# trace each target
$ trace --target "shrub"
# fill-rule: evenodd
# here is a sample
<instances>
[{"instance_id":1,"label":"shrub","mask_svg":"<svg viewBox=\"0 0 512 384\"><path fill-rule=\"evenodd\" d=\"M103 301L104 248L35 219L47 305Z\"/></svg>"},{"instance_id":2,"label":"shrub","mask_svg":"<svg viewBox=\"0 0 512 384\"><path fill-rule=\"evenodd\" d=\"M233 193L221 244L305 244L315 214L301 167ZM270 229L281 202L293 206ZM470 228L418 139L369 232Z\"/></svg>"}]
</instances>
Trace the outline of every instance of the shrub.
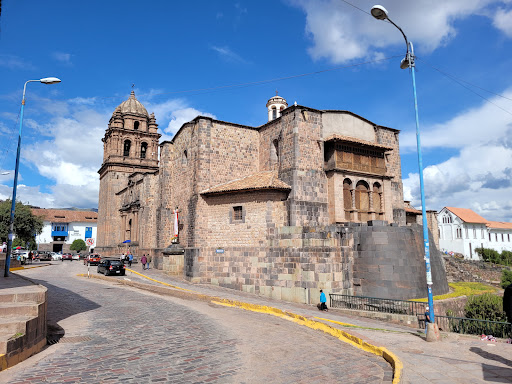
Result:
<instances>
[{"instance_id":1,"label":"shrub","mask_svg":"<svg viewBox=\"0 0 512 384\"><path fill-rule=\"evenodd\" d=\"M504 289L511 284L512 284L512 271L505 269L502 270L501 283L501 287Z\"/></svg>"},{"instance_id":2,"label":"shrub","mask_svg":"<svg viewBox=\"0 0 512 384\"><path fill-rule=\"evenodd\" d=\"M465 296L477 295L485 293L493 293L497 291L497 288L491 286L476 282L460 282L456 283L449 283L450 288L454 291L447 294L435 296L432 298L435 300L441 300L454 297ZM428 302L427 298L420 299L412 299L415 301L424 302Z\"/></svg>"},{"instance_id":3,"label":"shrub","mask_svg":"<svg viewBox=\"0 0 512 384\"><path fill-rule=\"evenodd\" d=\"M480 319L492 321L507 321L505 312L503 310L503 301L502 297L490 293L486 293L479 296L473 296L469 297L464 309L466 318Z\"/></svg>"}]
</instances>

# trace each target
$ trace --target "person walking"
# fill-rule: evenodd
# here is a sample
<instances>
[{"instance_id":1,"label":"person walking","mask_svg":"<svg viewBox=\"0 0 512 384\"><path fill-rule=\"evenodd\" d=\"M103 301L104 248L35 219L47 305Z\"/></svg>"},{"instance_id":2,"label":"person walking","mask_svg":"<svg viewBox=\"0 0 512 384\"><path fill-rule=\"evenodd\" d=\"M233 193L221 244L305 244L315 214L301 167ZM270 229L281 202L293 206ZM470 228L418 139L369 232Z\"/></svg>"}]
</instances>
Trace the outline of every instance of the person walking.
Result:
<instances>
[{"instance_id":1,"label":"person walking","mask_svg":"<svg viewBox=\"0 0 512 384\"><path fill-rule=\"evenodd\" d=\"M146 255L144 253L141 259L141 262L143 270L145 270L146 269L147 259Z\"/></svg>"},{"instance_id":2,"label":"person walking","mask_svg":"<svg viewBox=\"0 0 512 384\"><path fill-rule=\"evenodd\" d=\"M325 311L323 310L328 311L328 308L326 304L326 296L322 289L321 291L320 289L320 310Z\"/></svg>"},{"instance_id":3,"label":"person walking","mask_svg":"<svg viewBox=\"0 0 512 384\"><path fill-rule=\"evenodd\" d=\"M149 267L152 260L152 256L150 254L149 256L148 254L147 259L146 269L149 270Z\"/></svg>"},{"instance_id":4,"label":"person walking","mask_svg":"<svg viewBox=\"0 0 512 384\"><path fill-rule=\"evenodd\" d=\"M128 256L128 263L130 268L131 268L133 259L133 255L130 253Z\"/></svg>"}]
</instances>

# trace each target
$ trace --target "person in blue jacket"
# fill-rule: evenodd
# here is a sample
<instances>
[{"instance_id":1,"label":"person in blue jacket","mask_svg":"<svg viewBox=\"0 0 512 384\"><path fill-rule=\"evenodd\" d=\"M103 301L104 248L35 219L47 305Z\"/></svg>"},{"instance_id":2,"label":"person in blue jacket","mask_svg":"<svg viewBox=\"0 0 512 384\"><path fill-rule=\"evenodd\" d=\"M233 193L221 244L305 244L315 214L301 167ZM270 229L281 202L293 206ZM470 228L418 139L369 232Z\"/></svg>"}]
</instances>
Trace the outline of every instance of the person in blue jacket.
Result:
<instances>
[{"instance_id":1,"label":"person in blue jacket","mask_svg":"<svg viewBox=\"0 0 512 384\"><path fill-rule=\"evenodd\" d=\"M321 291L320 289L320 310L325 311L323 310L328 311L328 308L326 304L326 296L322 289Z\"/></svg>"}]
</instances>

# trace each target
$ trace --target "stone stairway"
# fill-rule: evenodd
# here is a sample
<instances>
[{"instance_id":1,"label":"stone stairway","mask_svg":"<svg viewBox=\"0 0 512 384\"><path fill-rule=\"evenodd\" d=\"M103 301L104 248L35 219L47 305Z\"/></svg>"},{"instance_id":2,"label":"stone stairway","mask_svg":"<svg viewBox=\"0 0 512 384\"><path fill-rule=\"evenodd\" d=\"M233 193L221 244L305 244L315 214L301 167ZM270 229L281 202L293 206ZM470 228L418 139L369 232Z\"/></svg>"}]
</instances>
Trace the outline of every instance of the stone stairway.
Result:
<instances>
[{"instance_id":1,"label":"stone stairway","mask_svg":"<svg viewBox=\"0 0 512 384\"><path fill-rule=\"evenodd\" d=\"M12 273L8 278L0 278L0 371L10 367L38 352L46 345L46 319L47 289L41 285L37 285Z\"/></svg>"}]
</instances>

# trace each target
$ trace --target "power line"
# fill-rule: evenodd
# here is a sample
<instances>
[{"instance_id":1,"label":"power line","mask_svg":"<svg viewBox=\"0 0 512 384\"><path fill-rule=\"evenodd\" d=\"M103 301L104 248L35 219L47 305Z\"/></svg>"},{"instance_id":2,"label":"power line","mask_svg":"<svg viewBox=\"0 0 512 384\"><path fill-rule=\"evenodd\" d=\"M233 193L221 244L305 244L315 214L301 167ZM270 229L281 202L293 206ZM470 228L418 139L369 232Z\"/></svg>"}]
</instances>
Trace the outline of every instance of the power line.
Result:
<instances>
[{"instance_id":1,"label":"power line","mask_svg":"<svg viewBox=\"0 0 512 384\"><path fill-rule=\"evenodd\" d=\"M490 91L466 81L458 78L438 68L433 66L424 60L420 59L421 60L430 67L449 79L483 99L488 102L492 104L498 108L511 115L512 115L512 112L500 106L488 98L475 91L469 87L464 84L466 84L482 90L489 93L508 100L512 101L512 99L497 93Z\"/></svg>"}]
</instances>

